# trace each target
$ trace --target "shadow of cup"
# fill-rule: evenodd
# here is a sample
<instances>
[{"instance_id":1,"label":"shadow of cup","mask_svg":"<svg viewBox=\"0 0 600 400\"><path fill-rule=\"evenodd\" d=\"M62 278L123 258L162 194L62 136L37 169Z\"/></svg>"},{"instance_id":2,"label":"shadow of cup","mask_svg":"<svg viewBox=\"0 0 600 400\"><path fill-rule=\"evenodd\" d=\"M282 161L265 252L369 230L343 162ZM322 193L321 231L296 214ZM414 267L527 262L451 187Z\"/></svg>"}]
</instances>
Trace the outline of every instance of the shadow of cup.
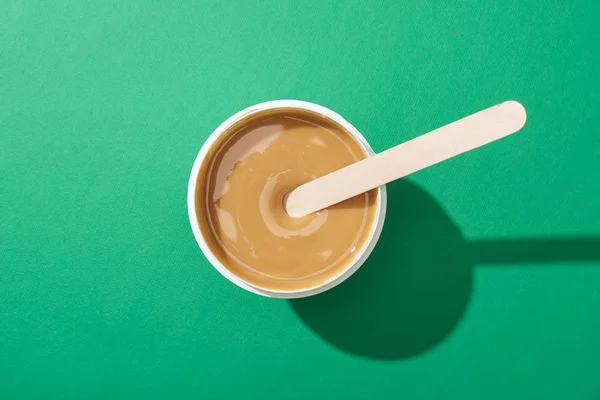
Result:
<instances>
[{"instance_id":1,"label":"shadow of cup","mask_svg":"<svg viewBox=\"0 0 600 400\"><path fill-rule=\"evenodd\" d=\"M388 185L388 198L393 207L388 207L383 233L373 253L364 265L345 283L318 296L291 301L292 308L304 322L328 342L346 352L373 358L404 358L416 355L432 347L446 337L458 322L466 307L471 293L472 281L472 271L461 234L440 206L419 187L407 180L399 180Z\"/></svg>"}]
</instances>

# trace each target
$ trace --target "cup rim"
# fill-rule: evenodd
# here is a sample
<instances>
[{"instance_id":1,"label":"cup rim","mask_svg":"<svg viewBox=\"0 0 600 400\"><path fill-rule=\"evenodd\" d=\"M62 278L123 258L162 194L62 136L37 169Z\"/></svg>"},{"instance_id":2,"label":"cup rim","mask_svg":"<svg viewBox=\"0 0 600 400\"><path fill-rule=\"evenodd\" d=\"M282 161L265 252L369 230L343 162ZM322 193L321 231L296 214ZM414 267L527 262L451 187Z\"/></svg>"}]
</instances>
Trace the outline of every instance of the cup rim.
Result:
<instances>
[{"instance_id":1,"label":"cup rim","mask_svg":"<svg viewBox=\"0 0 600 400\"><path fill-rule=\"evenodd\" d=\"M271 290L255 286L245 281L233 273L218 260L209 247L200 228L196 211L196 189L200 168L209 151L220 136L228 130L234 123L256 112L273 109L284 108L295 108L314 112L324 115L339 124L357 140L365 152L370 156L375 154L368 142L356 128L337 113L323 106L309 102L297 100L274 100L256 104L239 111L227 119L214 130L202 146L193 164L188 184L187 200L189 221L195 238L203 254L217 271L234 284L250 292L268 297L291 299L311 296L321 293L338 285L351 276L366 260L376 245L382 230L386 212L387 198L385 185L379 187L374 222L365 243L355 257L345 268L329 279L315 286L292 291L285 291Z\"/></svg>"}]
</instances>

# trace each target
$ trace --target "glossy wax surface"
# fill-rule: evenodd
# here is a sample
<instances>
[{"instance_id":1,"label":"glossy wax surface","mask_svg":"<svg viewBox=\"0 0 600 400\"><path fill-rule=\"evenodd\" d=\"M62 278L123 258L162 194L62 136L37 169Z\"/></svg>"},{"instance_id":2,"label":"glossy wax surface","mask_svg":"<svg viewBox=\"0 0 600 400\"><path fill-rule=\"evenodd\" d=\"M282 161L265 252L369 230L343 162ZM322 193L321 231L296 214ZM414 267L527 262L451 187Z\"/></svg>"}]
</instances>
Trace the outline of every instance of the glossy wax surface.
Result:
<instances>
[{"instance_id":1,"label":"glossy wax surface","mask_svg":"<svg viewBox=\"0 0 600 400\"><path fill-rule=\"evenodd\" d=\"M238 276L253 285L272 290L298 290L313 287L340 273L356 256L365 243L374 222L376 190L362 194L329 208L301 218L293 218L286 214L283 205L285 195L300 185L367 157L366 153L353 137L337 124L315 113L293 109L269 110L239 122L217 142L201 168L197 197L197 212L202 231L209 236L209 245L223 264Z\"/></svg>"}]
</instances>

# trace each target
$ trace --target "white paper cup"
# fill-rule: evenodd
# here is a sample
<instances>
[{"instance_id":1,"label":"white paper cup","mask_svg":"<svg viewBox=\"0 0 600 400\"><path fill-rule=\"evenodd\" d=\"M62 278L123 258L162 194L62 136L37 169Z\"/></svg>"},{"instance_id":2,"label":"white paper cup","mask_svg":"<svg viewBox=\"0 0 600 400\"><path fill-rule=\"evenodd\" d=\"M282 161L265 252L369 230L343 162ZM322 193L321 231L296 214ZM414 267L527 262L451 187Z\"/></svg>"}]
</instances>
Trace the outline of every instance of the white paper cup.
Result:
<instances>
[{"instance_id":1,"label":"white paper cup","mask_svg":"<svg viewBox=\"0 0 600 400\"><path fill-rule=\"evenodd\" d=\"M255 113L267 110L282 108L288 109L292 108L311 111L326 116L341 126L353 136L362 147L365 152L370 155L375 154L366 140L358 130L338 114L327 108L313 103L294 100L277 100L262 103L249 107L235 114L220 125L209 137L200 150L193 165L189 179L187 199L189 220L196 240L201 250L213 266L225 277L238 286L253 293L269 297L291 299L312 296L330 289L341 283L353 274L366 260L373 250L380 235L384 223L386 208L386 191L385 186L379 186L377 199L375 219L367 239L360 250L346 268L333 277L315 286L293 291L284 291L268 290L254 286L234 274L220 262L210 249L198 223L198 216L196 212L196 188L200 169L209 151L220 136L226 132L235 123Z\"/></svg>"}]
</instances>

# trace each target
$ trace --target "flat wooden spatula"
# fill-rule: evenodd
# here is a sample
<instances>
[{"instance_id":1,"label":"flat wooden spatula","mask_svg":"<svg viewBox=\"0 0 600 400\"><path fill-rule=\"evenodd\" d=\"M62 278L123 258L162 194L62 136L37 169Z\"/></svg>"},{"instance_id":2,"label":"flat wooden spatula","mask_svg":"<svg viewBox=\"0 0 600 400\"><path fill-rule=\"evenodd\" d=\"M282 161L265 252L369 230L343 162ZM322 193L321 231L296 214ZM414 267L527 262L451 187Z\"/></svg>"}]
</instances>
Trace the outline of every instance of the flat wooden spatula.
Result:
<instances>
[{"instance_id":1,"label":"flat wooden spatula","mask_svg":"<svg viewBox=\"0 0 600 400\"><path fill-rule=\"evenodd\" d=\"M516 101L507 101L490 108L483 110L394 147L304 184L291 191L287 197L285 207L288 214L293 217L301 217L328 207L342 201L453 157L507 136L520 130L526 122L526 113L524 107Z\"/></svg>"}]
</instances>

